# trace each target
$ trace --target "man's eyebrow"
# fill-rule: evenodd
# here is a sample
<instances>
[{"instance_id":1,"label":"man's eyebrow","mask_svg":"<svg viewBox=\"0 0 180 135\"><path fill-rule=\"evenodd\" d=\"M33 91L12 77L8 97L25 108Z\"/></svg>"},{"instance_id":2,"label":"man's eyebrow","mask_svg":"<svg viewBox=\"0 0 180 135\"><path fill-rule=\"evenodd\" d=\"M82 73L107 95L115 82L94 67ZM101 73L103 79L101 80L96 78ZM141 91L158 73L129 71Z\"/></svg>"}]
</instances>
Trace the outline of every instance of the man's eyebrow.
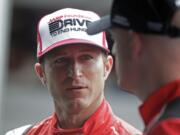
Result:
<instances>
[{"instance_id":1,"label":"man's eyebrow","mask_svg":"<svg viewBox=\"0 0 180 135\"><path fill-rule=\"evenodd\" d=\"M92 47L87 47L89 48L82 47L80 50L81 52L86 51L96 51L99 50Z\"/></svg>"}]
</instances>

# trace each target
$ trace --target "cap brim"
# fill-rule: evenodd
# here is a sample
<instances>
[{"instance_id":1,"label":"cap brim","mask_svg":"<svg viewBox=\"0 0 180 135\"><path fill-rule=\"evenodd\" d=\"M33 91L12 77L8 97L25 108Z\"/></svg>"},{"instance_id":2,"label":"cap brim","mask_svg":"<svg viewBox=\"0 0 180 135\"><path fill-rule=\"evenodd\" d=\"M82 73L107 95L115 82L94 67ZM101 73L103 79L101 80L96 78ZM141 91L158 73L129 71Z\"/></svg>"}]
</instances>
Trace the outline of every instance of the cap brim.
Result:
<instances>
[{"instance_id":1,"label":"cap brim","mask_svg":"<svg viewBox=\"0 0 180 135\"><path fill-rule=\"evenodd\" d=\"M109 49L99 45L98 44L87 40L79 39L71 39L67 40L59 42L56 43L51 45L50 47L46 48L43 52L39 52L37 55L38 58L42 57L43 55L55 49L55 48L69 45L76 44L88 44L92 46L97 47L103 50L104 50L104 51L109 53L110 52Z\"/></svg>"},{"instance_id":2,"label":"cap brim","mask_svg":"<svg viewBox=\"0 0 180 135\"><path fill-rule=\"evenodd\" d=\"M87 33L90 35L96 34L100 32L104 31L110 28L111 26L111 22L110 15L107 15L103 17L99 20L95 21L91 23L87 26Z\"/></svg>"}]
</instances>

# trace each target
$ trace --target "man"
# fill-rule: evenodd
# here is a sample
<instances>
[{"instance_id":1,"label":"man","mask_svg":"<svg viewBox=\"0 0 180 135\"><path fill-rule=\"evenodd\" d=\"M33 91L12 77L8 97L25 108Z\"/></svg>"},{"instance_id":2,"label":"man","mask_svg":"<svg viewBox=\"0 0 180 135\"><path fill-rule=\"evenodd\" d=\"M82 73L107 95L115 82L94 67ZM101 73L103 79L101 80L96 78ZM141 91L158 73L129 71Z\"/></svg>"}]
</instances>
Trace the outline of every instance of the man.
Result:
<instances>
[{"instance_id":1,"label":"man","mask_svg":"<svg viewBox=\"0 0 180 135\"><path fill-rule=\"evenodd\" d=\"M44 86L47 87L51 94L54 102L55 109L55 113L48 118L34 125L20 128L15 131L10 131L7 135L15 134L15 132L25 132L26 135L136 135L141 133L130 125L114 115L109 105L104 96L104 84L112 68L113 62L112 57L108 54L109 50L107 46L105 34L103 32L93 36L90 36L86 34L87 25L91 22L99 19L99 16L92 12L75 9L66 8L47 15L40 20L38 27L38 45L37 56L39 61L35 65L35 70L39 78Z\"/></svg>"},{"instance_id":2,"label":"man","mask_svg":"<svg viewBox=\"0 0 180 135\"><path fill-rule=\"evenodd\" d=\"M118 83L121 88L133 93L139 97L143 102L142 106L140 106L140 111L146 127L144 133L148 135L180 135L180 61L180 9L179 11L180 4L180 0L139 0L135 1L129 0L114 0L111 15L106 17L99 21L92 23L88 28L88 34L94 34L109 28L116 43L114 48L116 59L116 69L118 77Z\"/></svg>"}]
</instances>

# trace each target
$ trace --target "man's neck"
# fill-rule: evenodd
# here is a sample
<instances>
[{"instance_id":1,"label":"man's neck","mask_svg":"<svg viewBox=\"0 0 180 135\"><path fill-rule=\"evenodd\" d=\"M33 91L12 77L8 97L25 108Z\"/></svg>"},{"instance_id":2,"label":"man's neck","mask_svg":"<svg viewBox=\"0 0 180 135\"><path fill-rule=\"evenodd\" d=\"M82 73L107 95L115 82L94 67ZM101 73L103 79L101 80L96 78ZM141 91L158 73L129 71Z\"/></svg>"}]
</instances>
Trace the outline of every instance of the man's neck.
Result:
<instances>
[{"instance_id":1,"label":"man's neck","mask_svg":"<svg viewBox=\"0 0 180 135\"><path fill-rule=\"evenodd\" d=\"M56 110L56 113L59 121L58 126L61 128L66 129L77 128L81 128L87 119L89 119L91 116L97 109L101 104L103 100L104 99L100 100L99 100L95 102L91 105L90 106L90 107L80 110L78 111L80 112L73 113L69 113L63 109L60 109L60 107L55 106Z\"/></svg>"},{"instance_id":2,"label":"man's neck","mask_svg":"<svg viewBox=\"0 0 180 135\"><path fill-rule=\"evenodd\" d=\"M61 113L60 117L58 117L59 121L60 121L58 125L59 127L65 129L78 128L82 127L82 126L86 120L85 117L83 119L82 116L80 114L68 115L64 114L64 117Z\"/></svg>"}]
</instances>

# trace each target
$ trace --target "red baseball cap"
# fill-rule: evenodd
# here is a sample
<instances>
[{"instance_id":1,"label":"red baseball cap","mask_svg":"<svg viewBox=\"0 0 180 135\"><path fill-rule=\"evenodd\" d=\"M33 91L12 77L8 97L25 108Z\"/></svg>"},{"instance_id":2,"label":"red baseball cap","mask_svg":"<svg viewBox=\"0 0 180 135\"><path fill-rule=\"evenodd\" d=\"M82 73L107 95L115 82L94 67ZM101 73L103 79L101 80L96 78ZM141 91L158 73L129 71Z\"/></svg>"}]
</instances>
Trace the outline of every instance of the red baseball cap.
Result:
<instances>
[{"instance_id":1,"label":"red baseball cap","mask_svg":"<svg viewBox=\"0 0 180 135\"><path fill-rule=\"evenodd\" d=\"M45 16L41 19L38 25L37 40L37 57L39 58L45 54L46 53L57 47L66 45L71 44L75 45L75 44L79 43L91 45L95 47L98 47L108 52L110 52L109 51L106 39L105 33L103 32L93 35L88 35L86 31L87 31L87 25L90 23L100 19L100 18L96 13L89 11L82 10L69 8L65 8L52 13Z\"/></svg>"}]
</instances>

